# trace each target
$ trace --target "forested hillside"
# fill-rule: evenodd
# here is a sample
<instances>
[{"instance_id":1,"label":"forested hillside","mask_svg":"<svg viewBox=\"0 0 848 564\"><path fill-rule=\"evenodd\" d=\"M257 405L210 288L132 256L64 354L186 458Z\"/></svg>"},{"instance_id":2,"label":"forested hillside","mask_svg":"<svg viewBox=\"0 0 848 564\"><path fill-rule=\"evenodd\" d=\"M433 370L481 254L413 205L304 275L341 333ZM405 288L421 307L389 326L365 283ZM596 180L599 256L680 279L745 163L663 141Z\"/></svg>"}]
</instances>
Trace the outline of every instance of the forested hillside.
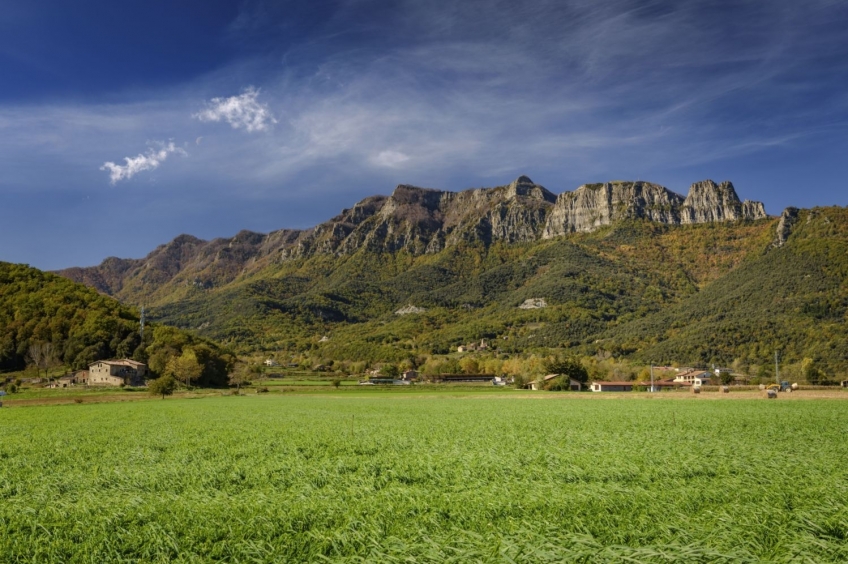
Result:
<instances>
[{"instance_id":1,"label":"forested hillside","mask_svg":"<svg viewBox=\"0 0 848 564\"><path fill-rule=\"evenodd\" d=\"M661 311L609 331L610 340L625 352L645 361L668 362L678 359L689 361L735 363L744 370L752 364L766 363L777 351L784 361L797 362L807 358L814 360L825 372L843 372L848 366L848 211L844 208L818 208L800 211L789 239L782 246L767 246L727 274L697 293Z\"/></svg>"},{"instance_id":2,"label":"forested hillside","mask_svg":"<svg viewBox=\"0 0 848 564\"><path fill-rule=\"evenodd\" d=\"M391 196L369 197L312 230L247 233L208 242L184 235L139 260L109 259L96 268L66 270L62 273L137 306L145 303L155 320L203 335L240 352L308 356L314 360L405 361L415 364L428 355L443 355L466 343L487 341L489 353L547 355L553 352L648 362L735 366L743 370L770 365L776 350L784 362L814 364L832 375L848 372L845 323L848 212L840 207L787 212L781 219L766 218L762 204L739 200L731 183L696 182L685 199L661 186L640 182L592 184L555 196L523 176L507 186L454 193L400 185ZM521 308L527 302L545 307Z\"/></svg>"},{"instance_id":3,"label":"forested hillside","mask_svg":"<svg viewBox=\"0 0 848 564\"><path fill-rule=\"evenodd\" d=\"M127 357L149 363L154 372L163 370L169 359L189 349L203 366L203 372L199 382L207 384L224 383L229 366L233 361L232 355L214 343L175 328L154 325L148 326L143 343L140 336L138 311L81 284L27 266L0 262L0 370L20 370L37 360L42 367L62 365L74 369L85 368L96 360L119 357ZM37 348L40 358L32 358Z\"/></svg>"}]
</instances>

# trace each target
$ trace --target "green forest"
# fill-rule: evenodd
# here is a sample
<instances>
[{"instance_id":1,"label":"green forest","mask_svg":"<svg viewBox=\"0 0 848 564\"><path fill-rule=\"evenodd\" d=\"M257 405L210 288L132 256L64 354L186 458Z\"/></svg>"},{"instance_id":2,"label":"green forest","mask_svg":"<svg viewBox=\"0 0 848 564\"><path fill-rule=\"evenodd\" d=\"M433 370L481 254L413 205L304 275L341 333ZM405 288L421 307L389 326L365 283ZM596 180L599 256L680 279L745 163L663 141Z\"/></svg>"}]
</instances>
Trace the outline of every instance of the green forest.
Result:
<instances>
[{"instance_id":1,"label":"green forest","mask_svg":"<svg viewBox=\"0 0 848 564\"><path fill-rule=\"evenodd\" d=\"M282 262L217 289L195 289L189 295L154 307L154 314L161 322L197 331L245 354L260 352L293 356L307 354L315 361L425 362L429 356L449 354L459 345L484 339L502 356L559 354L628 360L638 364L657 363L703 366L729 366L755 373L772 364L775 351L785 363L812 363L835 379L848 372L846 319L848 258L848 211L835 207L802 211L795 230L786 245L775 246L775 220L672 226L637 220L621 222L589 234L578 234L535 243L487 246L462 243L431 255L373 252L363 248L349 257L319 256ZM546 308L524 310L518 308L526 299L544 298ZM393 312L409 304L426 311L400 316Z\"/></svg>"},{"instance_id":2,"label":"green forest","mask_svg":"<svg viewBox=\"0 0 848 564\"><path fill-rule=\"evenodd\" d=\"M141 341L139 311L89 288L53 274L43 272L27 266L0 262L0 371L24 370L29 365L41 370L61 366L71 370L84 369L97 360L113 358L129 358L148 363L154 375L164 372L170 359L187 354L193 355L202 368L196 382L201 385L224 385L229 368L235 360L233 355L212 341L182 330L157 324L149 325Z\"/></svg>"}]
</instances>

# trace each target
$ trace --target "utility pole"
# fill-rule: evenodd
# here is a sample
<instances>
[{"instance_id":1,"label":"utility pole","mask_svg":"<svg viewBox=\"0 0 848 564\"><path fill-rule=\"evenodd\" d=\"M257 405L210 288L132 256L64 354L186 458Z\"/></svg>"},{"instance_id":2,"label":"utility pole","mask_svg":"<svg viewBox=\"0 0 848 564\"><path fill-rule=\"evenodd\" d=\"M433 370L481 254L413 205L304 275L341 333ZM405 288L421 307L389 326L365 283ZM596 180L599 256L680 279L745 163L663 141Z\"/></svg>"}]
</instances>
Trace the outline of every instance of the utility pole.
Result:
<instances>
[{"instance_id":1,"label":"utility pole","mask_svg":"<svg viewBox=\"0 0 848 564\"><path fill-rule=\"evenodd\" d=\"M651 385L650 390L652 393L655 392L654 382L653 371L653 364L651 363L650 367L650 371Z\"/></svg>"}]
</instances>

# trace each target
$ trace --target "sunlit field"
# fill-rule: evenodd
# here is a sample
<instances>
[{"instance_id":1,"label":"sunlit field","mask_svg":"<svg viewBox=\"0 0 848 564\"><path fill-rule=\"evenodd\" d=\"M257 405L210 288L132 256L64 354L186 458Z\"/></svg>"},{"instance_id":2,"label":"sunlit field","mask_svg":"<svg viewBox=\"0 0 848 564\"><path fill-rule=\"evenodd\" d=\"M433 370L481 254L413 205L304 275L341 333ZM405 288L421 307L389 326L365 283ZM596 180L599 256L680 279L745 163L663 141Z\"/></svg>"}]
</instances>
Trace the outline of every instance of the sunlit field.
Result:
<instances>
[{"instance_id":1,"label":"sunlit field","mask_svg":"<svg viewBox=\"0 0 848 564\"><path fill-rule=\"evenodd\" d=\"M254 395L0 409L0 562L323 562L672 562L848 561L848 403L839 400L769 401L760 399L727 401L592 401L581 395L421 394L342 393L315 395Z\"/></svg>"}]
</instances>

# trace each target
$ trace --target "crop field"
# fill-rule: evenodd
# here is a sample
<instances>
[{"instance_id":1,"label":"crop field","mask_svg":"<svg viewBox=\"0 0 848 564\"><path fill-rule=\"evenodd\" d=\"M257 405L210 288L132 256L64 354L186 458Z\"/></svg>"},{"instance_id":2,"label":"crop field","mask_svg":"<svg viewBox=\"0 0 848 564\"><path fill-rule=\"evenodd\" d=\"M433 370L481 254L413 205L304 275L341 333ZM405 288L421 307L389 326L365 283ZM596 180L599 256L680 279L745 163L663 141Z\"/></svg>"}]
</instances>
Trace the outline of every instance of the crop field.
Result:
<instances>
[{"instance_id":1,"label":"crop field","mask_svg":"<svg viewBox=\"0 0 848 564\"><path fill-rule=\"evenodd\" d=\"M370 394L348 392L316 395L257 395L0 409L0 562L15 562L733 562L848 562L848 403L843 400L775 401L622 400L596 401L551 394Z\"/></svg>"}]
</instances>

